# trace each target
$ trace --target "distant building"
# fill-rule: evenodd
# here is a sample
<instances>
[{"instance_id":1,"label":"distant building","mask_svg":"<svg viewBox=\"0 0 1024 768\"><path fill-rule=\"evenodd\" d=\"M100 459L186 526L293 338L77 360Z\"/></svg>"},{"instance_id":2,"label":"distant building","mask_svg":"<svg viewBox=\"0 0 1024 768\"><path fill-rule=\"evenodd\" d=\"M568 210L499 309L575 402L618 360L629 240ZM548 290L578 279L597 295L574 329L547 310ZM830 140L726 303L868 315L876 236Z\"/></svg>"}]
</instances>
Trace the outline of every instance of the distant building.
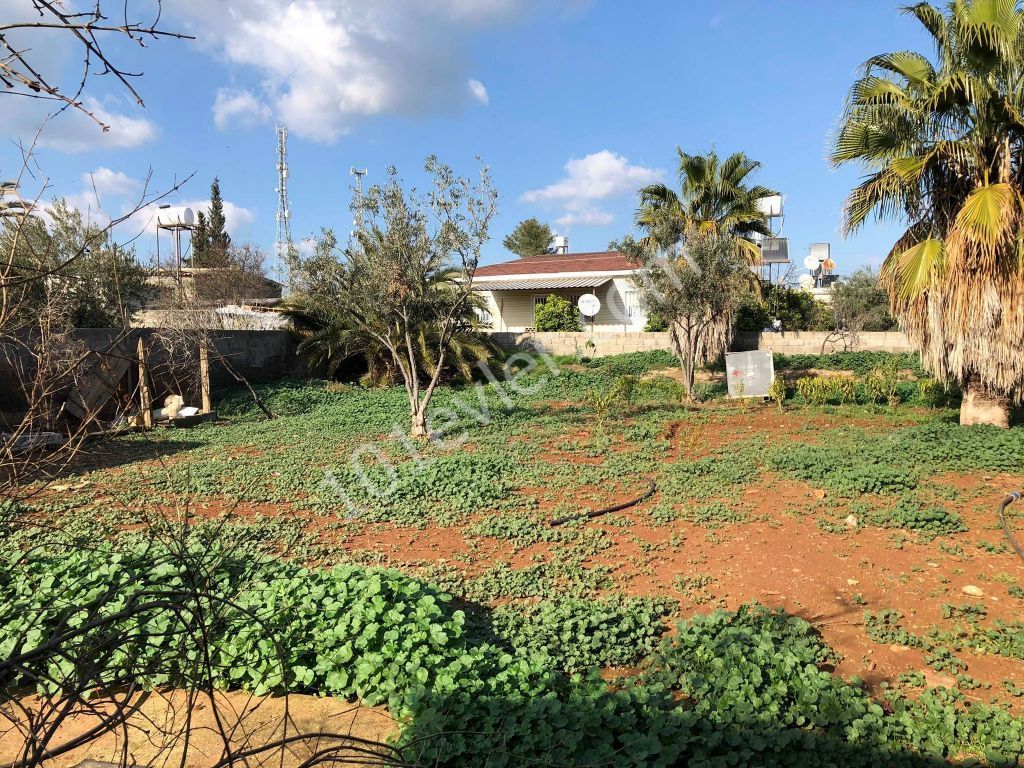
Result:
<instances>
[{"instance_id":1,"label":"distant building","mask_svg":"<svg viewBox=\"0 0 1024 768\"><path fill-rule=\"evenodd\" d=\"M477 268L474 277L474 287L486 301L487 307L483 320L494 331L524 332L535 329L536 307L553 294L566 299L575 306L580 296L588 293L597 296L601 303L600 311L592 318L581 318L589 330L592 324L595 330L632 332L643 331L647 320L640 303L639 291L631 277L640 269L617 250L603 252L542 254Z\"/></svg>"}]
</instances>

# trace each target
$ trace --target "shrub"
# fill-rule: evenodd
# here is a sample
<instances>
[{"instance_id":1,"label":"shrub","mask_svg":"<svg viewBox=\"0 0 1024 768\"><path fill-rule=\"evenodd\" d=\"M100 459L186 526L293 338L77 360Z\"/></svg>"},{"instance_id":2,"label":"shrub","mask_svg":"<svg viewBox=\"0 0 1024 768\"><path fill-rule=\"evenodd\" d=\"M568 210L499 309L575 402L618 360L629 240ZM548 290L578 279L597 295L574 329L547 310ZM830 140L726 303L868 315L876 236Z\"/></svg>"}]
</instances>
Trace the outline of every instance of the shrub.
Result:
<instances>
[{"instance_id":1,"label":"shrub","mask_svg":"<svg viewBox=\"0 0 1024 768\"><path fill-rule=\"evenodd\" d=\"M829 376L825 377L802 377L796 381L796 388L801 397L808 403L812 405L824 405L829 403L842 404L854 402L856 398L857 388L857 383L855 379L845 376Z\"/></svg>"},{"instance_id":2,"label":"shrub","mask_svg":"<svg viewBox=\"0 0 1024 768\"><path fill-rule=\"evenodd\" d=\"M874 403L885 403L889 405L897 405L900 401L898 390L900 379L898 358L890 357L886 361L869 372L862 382L862 388L867 402Z\"/></svg>"},{"instance_id":3,"label":"shrub","mask_svg":"<svg viewBox=\"0 0 1024 768\"><path fill-rule=\"evenodd\" d=\"M785 380L780 377L776 377L768 389L768 395L771 400L775 402L781 412L788 393L787 386Z\"/></svg>"},{"instance_id":4,"label":"shrub","mask_svg":"<svg viewBox=\"0 0 1024 768\"><path fill-rule=\"evenodd\" d=\"M948 407L954 400L956 393L952 391L941 382L930 378L919 379L917 383L916 401L920 404L927 407L935 408Z\"/></svg>"},{"instance_id":5,"label":"shrub","mask_svg":"<svg viewBox=\"0 0 1024 768\"><path fill-rule=\"evenodd\" d=\"M728 392L724 385L710 382L699 382L694 384L692 392L693 399L697 402L706 402L725 395Z\"/></svg>"},{"instance_id":6,"label":"shrub","mask_svg":"<svg viewBox=\"0 0 1024 768\"><path fill-rule=\"evenodd\" d=\"M915 353L897 353L866 351L838 352L821 355L787 355L776 353L773 358L776 371L785 370L795 371L812 369L849 371L863 376L893 360L898 370L908 369L919 377L924 375L919 356Z\"/></svg>"},{"instance_id":7,"label":"shrub","mask_svg":"<svg viewBox=\"0 0 1024 768\"><path fill-rule=\"evenodd\" d=\"M535 327L538 332L576 332L581 331L578 309L567 300L552 293L540 304L535 307Z\"/></svg>"}]
</instances>

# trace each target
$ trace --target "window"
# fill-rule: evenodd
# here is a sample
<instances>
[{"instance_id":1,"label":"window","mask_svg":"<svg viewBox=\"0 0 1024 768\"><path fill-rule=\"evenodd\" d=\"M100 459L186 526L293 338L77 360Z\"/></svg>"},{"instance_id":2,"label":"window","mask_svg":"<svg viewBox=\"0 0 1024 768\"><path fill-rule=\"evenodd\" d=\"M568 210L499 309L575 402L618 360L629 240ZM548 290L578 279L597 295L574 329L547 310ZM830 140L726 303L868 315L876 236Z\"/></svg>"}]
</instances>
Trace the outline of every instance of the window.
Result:
<instances>
[{"instance_id":1,"label":"window","mask_svg":"<svg viewBox=\"0 0 1024 768\"><path fill-rule=\"evenodd\" d=\"M488 307L477 307L475 310L478 319L481 325L485 328L492 328L493 324L493 316Z\"/></svg>"},{"instance_id":2,"label":"window","mask_svg":"<svg viewBox=\"0 0 1024 768\"><path fill-rule=\"evenodd\" d=\"M639 292L635 290L626 290L624 293L624 299L627 318L631 324L638 322L645 317L640 303Z\"/></svg>"}]
</instances>

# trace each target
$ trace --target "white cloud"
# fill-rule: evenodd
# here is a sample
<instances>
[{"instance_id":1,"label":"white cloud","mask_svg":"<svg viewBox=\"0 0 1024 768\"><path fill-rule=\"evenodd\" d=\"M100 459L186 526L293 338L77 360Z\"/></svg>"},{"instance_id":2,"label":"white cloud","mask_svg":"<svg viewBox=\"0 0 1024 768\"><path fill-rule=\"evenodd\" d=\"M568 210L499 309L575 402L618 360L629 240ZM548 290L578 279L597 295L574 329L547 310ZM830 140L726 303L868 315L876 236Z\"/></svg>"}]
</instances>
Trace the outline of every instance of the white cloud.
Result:
<instances>
[{"instance_id":1,"label":"white cloud","mask_svg":"<svg viewBox=\"0 0 1024 768\"><path fill-rule=\"evenodd\" d=\"M665 174L663 170L630 164L627 159L608 150L604 150L583 157L570 159L565 165L566 174L563 179L540 189L528 191L521 196L522 202L533 203L540 202L593 200L610 198L624 193L635 192L641 187L662 179Z\"/></svg>"},{"instance_id":2,"label":"white cloud","mask_svg":"<svg viewBox=\"0 0 1024 768\"><path fill-rule=\"evenodd\" d=\"M217 91L215 101L212 108L216 127L222 131L237 128L252 128L269 121L272 115L272 109L249 90L234 90L222 88Z\"/></svg>"},{"instance_id":3,"label":"white cloud","mask_svg":"<svg viewBox=\"0 0 1024 768\"><path fill-rule=\"evenodd\" d=\"M325 142L336 139L362 118L382 114L417 115L458 111L473 99L482 102L486 89L469 82L468 38L481 28L512 21L536 4L536 0L393 0L378 3L359 0L235 0L215 3L208 0L179 0L172 12L185 14L184 23L194 31L200 45L229 64L235 79L256 78L243 101L234 98L238 92L218 97L220 109L214 104L214 116L226 124L232 114L263 115L268 108L297 134Z\"/></svg>"},{"instance_id":4,"label":"white cloud","mask_svg":"<svg viewBox=\"0 0 1024 768\"><path fill-rule=\"evenodd\" d=\"M627 159L606 149L583 157L570 159L565 165L565 177L547 186L523 193L520 197L521 202L548 205L559 205L565 212L555 221L560 227L568 228L574 225L591 226L606 226L614 220L613 215L596 207L595 202L635 193L643 186L659 181L665 177L665 170L630 164Z\"/></svg>"},{"instance_id":5,"label":"white cloud","mask_svg":"<svg viewBox=\"0 0 1024 768\"><path fill-rule=\"evenodd\" d=\"M609 212L588 208L567 212L555 220L555 223L561 227L567 229L575 225L590 226L607 226L613 222L614 216Z\"/></svg>"},{"instance_id":6,"label":"white cloud","mask_svg":"<svg viewBox=\"0 0 1024 768\"><path fill-rule=\"evenodd\" d=\"M470 92L474 99L483 105L489 105L489 95L487 90L483 83L474 79L470 79L468 82L468 87Z\"/></svg>"},{"instance_id":7,"label":"white cloud","mask_svg":"<svg viewBox=\"0 0 1024 768\"><path fill-rule=\"evenodd\" d=\"M126 197L139 193L143 187L143 182L119 171L115 171L102 166L89 173L83 174L82 178L83 182L87 187L94 188L96 193L102 198L107 195Z\"/></svg>"},{"instance_id":8,"label":"white cloud","mask_svg":"<svg viewBox=\"0 0 1024 768\"><path fill-rule=\"evenodd\" d=\"M8 133L29 141L43 125L37 143L39 147L48 147L68 153L76 153L96 149L128 149L140 146L156 138L158 134L156 125L147 118L133 116L117 111L116 107L104 105L92 97L83 98L83 106L95 115L98 120L109 127L106 131L79 110L69 109L48 118L48 114L55 109L53 102L33 101L9 97L3 104L13 107L5 113Z\"/></svg>"}]
</instances>

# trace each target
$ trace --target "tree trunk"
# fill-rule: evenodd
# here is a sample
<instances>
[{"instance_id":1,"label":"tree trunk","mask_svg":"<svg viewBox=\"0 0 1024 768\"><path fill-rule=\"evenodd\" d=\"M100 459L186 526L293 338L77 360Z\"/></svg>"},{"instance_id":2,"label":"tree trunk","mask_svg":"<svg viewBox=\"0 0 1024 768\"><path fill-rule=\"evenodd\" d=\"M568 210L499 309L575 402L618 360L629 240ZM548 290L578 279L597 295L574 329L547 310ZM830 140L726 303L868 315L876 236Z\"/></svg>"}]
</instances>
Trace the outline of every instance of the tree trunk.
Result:
<instances>
[{"instance_id":1,"label":"tree trunk","mask_svg":"<svg viewBox=\"0 0 1024 768\"><path fill-rule=\"evenodd\" d=\"M410 434L414 437L428 437L428 432L426 422L426 417L425 408L417 408L412 411L411 416L411 429Z\"/></svg>"},{"instance_id":2,"label":"tree trunk","mask_svg":"<svg viewBox=\"0 0 1024 768\"><path fill-rule=\"evenodd\" d=\"M1009 401L1006 397L990 392L983 387L978 376L973 376L968 380L964 393L960 413L960 424L964 426L980 424L985 424L1007 429L1009 425L1010 406Z\"/></svg>"}]
</instances>

